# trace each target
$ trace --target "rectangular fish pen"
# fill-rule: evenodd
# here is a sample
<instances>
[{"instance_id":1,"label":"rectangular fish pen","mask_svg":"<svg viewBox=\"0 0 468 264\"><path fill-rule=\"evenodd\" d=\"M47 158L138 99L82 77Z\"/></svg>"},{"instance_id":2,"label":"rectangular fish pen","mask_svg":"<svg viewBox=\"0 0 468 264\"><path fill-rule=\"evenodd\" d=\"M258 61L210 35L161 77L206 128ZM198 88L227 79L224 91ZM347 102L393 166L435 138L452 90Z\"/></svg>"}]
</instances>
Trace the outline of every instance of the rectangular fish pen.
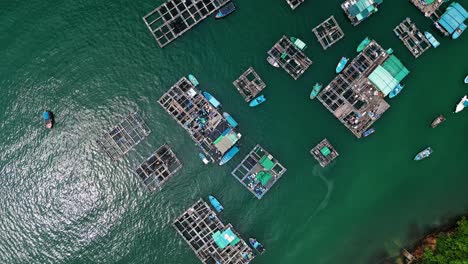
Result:
<instances>
[{"instance_id":1,"label":"rectangular fish pen","mask_svg":"<svg viewBox=\"0 0 468 264\"><path fill-rule=\"evenodd\" d=\"M266 86L266 85L257 74L252 67L248 67L250 68L245 72L237 79L233 83L233 84L239 92L246 102L249 102L257 96Z\"/></svg>"},{"instance_id":2,"label":"rectangular fish pen","mask_svg":"<svg viewBox=\"0 0 468 264\"><path fill-rule=\"evenodd\" d=\"M311 155L317 160L322 167L326 167L328 165L335 159L339 156L338 152L335 149L326 138L325 138L317 145L310 151Z\"/></svg>"},{"instance_id":3,"label":"rectangular fish pen","mask_svg":"<svg viewBox=\"0 0 468 264\"><path fill-rule=\"evenodd\" d=\"M151 131L145 123L138 114L139 113L135 112L131 113L125 118L117 125L112 128L96 141L100 148L113 160L119 159L140 142L149 135Z\"/></svg>"},{"instance_id":4,"label":"rectangular fish pen","mask_svg":"<svg viewBox=\"0 0 468 264\"><path fill-rule=\"evenodd\" d=\"M200 91L199 92L186 77L183 77L164 94L161 97L158 102L189 134L193 140L207 158L213 162L220 161L225 153L229 151L237 142L241 138L241 134L236 132L235 128L231 126L219 111L219 110L213 107Z\"/></svg>"},{"instance_id":5,"label":"rectangular fish pen","mask_svg":"<svg viewBox=\"0 0 468 264\"><path fill-rule=\"evenodd\" d=\"M135 169L136 174L146 188L151 191L161 190L162 186L178 171L182 168L182 164L176 156L172 149L166 143L160 147L148 158Z\"/></svg>"},{"instance_id":6,"label":"rectangular fish pen","mask_svg":"<svg viewBox=\"0 0 468 264\"><path fill-rule=\"evenodd\" d=\"M293 10L297 8L298 6L304 2L304 0L286 0L289 5Z\"/></svg>"},{"instance_id":7,"label":"rectangular fish pen","mask_svg":"<svg viewBox=\"0 0 468 264\"><path fill-rule=\"evenodd\" d=\"M231 0L169 0L156 8L152 11L143 17L144 22L159 45L162 48L167 45L199 23Z\"/></svg>"},{"instance_id":8,"label":"rectangular fish pen","mask_svg":"<svg viewBox=\"0 0 468 264\"><path fill-rule=\"evenodd\" d=\"M286 172L286 168L281 165L276 159L259 145L257 144L253 149L231 173L237 180L259 199L263 197L277 181Z\"/></svg>"},{"instance_id":9,"label":"rectangular fish pen","mask_svg":"<svg viewBox=\"0 0 468 264\"><path fill-rule=\"evenodd\" d=\"M253 251L234 229L231 224L225 225L218 217L215 212L211 209L207 203L200 199L176 219L174 220L173 225L176 230L183 238L200 260L202 263L211 264L220 263L245 264L249 263L256 257Z\"/></svg>"},{"instance_id":10,"label":"rectangular fish pen","mask_svg":"<svg viewBox=\"0 0 468 264\"><path fill-rule=\"evenodd\" d=\"M282 68L296 80L308 69L312 62L303 52L300 48L293 43L288 37L284 36L267 52L270 57L274 59Z\"/></svg>"},{"instance_id":11,"label":"rectangular fish pen","mask_svg":"<svg viewBox=\"0 0 468 264\"><path fill-rule=\"evenodd\" d=\"M335 16L330 16L330 17L320 24L314 28L312 30L324 50L328 49L330 47L336 43L344 37L344 33L334 17Z\"/></svg>"},{"instance_id":12,"label":"rectangular fish pen","mask_svg":"<svg viewBox=\"0 0 468 264\"><path fill-rule=\"evenodd\" d=\"M417 58L427 51L431 47L430 43L424 35L416 26L411 20L410 18L406 18L405 20L396 27L393 30L396 35L404 44L414 57Z\"/></svg>"},{"instance_id":13,"label":"rectangular fish pen","mask_svg":"<svg viewBox=\"0 0 468 264\"><path fill-rule=\"evenodd\" d=\"M372 125L390 106L384 99L384 94L376 88L376 87L368 78L378 66L388 59L390 55L378 44L373 40L365 49L358 54L356 58L352 60L344 70L339 74L319 93L318 100L342 123L359 139L364 132L372 126Z\"/></svg>"}]
</instances>

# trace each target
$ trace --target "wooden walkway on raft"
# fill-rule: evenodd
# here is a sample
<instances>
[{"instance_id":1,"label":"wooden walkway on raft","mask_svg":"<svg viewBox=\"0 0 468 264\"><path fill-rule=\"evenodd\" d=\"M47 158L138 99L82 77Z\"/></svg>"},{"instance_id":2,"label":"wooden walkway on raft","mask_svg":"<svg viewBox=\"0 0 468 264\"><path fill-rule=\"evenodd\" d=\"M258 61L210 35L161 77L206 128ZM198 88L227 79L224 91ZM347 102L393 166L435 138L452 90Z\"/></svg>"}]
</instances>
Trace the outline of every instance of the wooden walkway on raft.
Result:
<instances>
[{"instance_id":1,"label":"wooden walkway on raft","mask_svg":"<svg viewBox=\"0 0 468 264\"><path fill-rule=\"evenodd\" d=\"M231 0L169 0L156 8L152 11L143 17L144 22L161 48L167 45L198 24L225 4Z\"/></svg>"},{"instance_id":2,"label":"wooden walkway on raft","mask_svg":"<svg viewBox=\"0 0 468 264\"><path fill-rule=\"evenodd\" d=\"M320 24L311 30L314 33L324 50L328 49L330 47L336 43L344 37L344 33L334 17L335 16L330 16L330 17Z\"/></svg>"},{"instance_id":3,"label":"wooden walkway on raft","mask_svg":"<svg viewBox=\"0 0 468 264\"><path fill-rule=\"evenodd\" d=\"M239 92L246 102L249 102L257 96L266 86L266 85L257 74L252 67L248 67L250 68L245 72L237 79L233 83L233 84Z\"/></svg>"},{"instance_id":4,"label":"wooden walkway on raft","mask_svg":"<svg viewBox=\"0 0 468 264\"><path fill-rule=\"evenodd\" d=\"M166 143L160 147L148 158L135 169L135 172L141 182L148 190L153 191L157 191L161 190L162 186L178 171L182 168L182 164L168 145Z\"/></svg>"},{"instance_id":5,"label":"wooden walkway on raft","mask_svg":"<svg viewBox=\"0 0 468 264\"><path fill-rule=\"evenodd\" d=\"M335 149L327 139L325 138L317 145L313 148L312 148L310 152L313 157L317 160L322 167L326 167L328 165L335 159L339 156L338 152Z\"/></svg>"},{"instance_id":6,"label":"wooden walkway on raft","mask_svg":"<svg viewBox=\"0 0 468 264\"><path fill-rule=\"evenodd\" d=\"M282 176L287 171L285 167L280 164L275 158L259 145L257 144L253 149L231 173L237 180L259 199L261 199Z\"/></svg>"},{"instance_id":7,"label":"wooden walkway on raft","mask_svg":"<svg viewBox=\"0 0 468 264\"><path fill-rule=\"evenodd\" d=\"M411 20L410 18L406 18L405 20L396 27L393 30L396 35L404 44L414 57L417 58L421 56L426 51L431 48L431 44L420 30L416 26Z\"/></svg>"},{"instance_id":8,"label":"wooden walkway on raft","mask_svg":"<svg viewBox=\"0 0 468 264\"><path fill-rule=\"evenodd\" d=\"M291 8L292 9L294 10L295 9L301 4L305 1L303 0L286 0L288 4Z\"/></svg>"},{"instance_id":9,"label":"wooden walkway on raft","mask_svg":"<svg viewBox=\"0 0 468 264\"><path fill-rule=\"evenodd\" d=\"M130 150L145 138L152 132L138 114L139 113L135 112L131 113L118 124L105 133L101 138L96 141L100 148L113 160L118 160Z\"/></svg>"},{"instance_id":10,"label":"wooden walkway on raft","mask_svg":"<svg viewBox=\"0 0 468 264\"><path fill-rule=\"evenodd\" d=\"M369 74L374 70L388 58L389 54L378 44L373 40L365 49L358 54L356 58L352 60L344 70L339 74L319 93L318 100L343 124L358 138L362 137L362 133L369 129L372 125L390 106L384 99L384 96L368 79Z\"/></svg>"},{"instance_id":11,"label":"wooden walkway on raft","mask_svg":"<svg viewBox=\"0 0 468 264\"><path fill-rule=\"evenodd\" d=\"M158 102L189 134L196 144L209 160L213 162L220 161L223 155L240 139L241 135L232 127L228 123L219 110L213 107L200 91L199 92L186 77L183 77L164 94L161 97Z\"/></svg>"},{"instance_id":12,"label":"wooden walkway on raft","mask_svg":"<svg viewBox=\"0 0 468 264\"><path fill-rule=\"evenodd\" d=\"M438 9L447 1L441 0L436 0L434 1L430 4L427 3L427 1L417 0L410 0L412 4L420 10L425 16L430 18L434 20L436 20L440 17L437 13Z\"/></svg>"},{"instance_id":13,"label":"wooden walkway on raft","mask_svg":"<svg viewBox=\"0 0 468 264\"><path fill-rule=\"evenodd\" d=\"M284 36L266 53L271 57L292 77L296 80L308 69L312 62L299 48L297 48L289 38Z\"/></svg>"},{"instance_id":14,"label":"wooden walkway on raft","mask_svg":"<svg viewBox=\"0 0 468 264\"><path fill-rule=\"evenodd\" d=\"M220 263L245 264L249 263L255 256L253 251L234 229L231 224L224 225L213 210L209 207L207 203L200 199L176 219L173 223L174 227L183 238L200 260L203 263L209 264ZM225 248L220 248L216 243L213 237L215 233L224 231L230 229L239 239L235 244L229 243Z\"/></svg>"}]
</instances>

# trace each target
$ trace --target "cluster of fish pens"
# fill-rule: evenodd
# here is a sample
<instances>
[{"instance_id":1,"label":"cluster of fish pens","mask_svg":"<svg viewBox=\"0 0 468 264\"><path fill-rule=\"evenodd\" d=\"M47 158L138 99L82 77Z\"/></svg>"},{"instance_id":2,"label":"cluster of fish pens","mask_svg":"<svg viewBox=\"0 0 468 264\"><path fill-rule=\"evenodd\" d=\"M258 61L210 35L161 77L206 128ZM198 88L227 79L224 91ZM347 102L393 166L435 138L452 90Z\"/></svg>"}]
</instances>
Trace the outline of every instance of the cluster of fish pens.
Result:
<instances>
[{"instance_id":1,"label":"cluster of fish pens","mask_svg":"<svg viewBox=\"0 0 468 264\"><path fill-rule=\"evenodd\" d=\"M348 64L348 58L343 57L337 67L337 76L323 88L318 82L314 87L310 97L317 98L326 108L358 138L368 136L375 131L372 126L390 106L384 97L394 98L405 87L400 83L410 72L393 53L392 49L385 50L374 40L366 37L357 48L358 55ZM190 136L200 150L199 156L205 164L213 162L223 165L233 158L239 151L238 143L242 135L236 131L238 124L230 114L221 111L221 103L209 93L197 90L198 81L192 74L177 81L157 102ZM203 263L224 263L247 264L266 250L257 240L250 238L248 245L230 224L225 225L216 215L224 209L216 198L209 196L209 201L217 212L213 211L206 202L200 199L173 221L173 226ZM234 4L228 0L169 0L142 18L160 47L164 47L215 12L217 18L225 17L235 10ZM230 173L257 198L261 199L275 184L287 170L277 159L257 144ZM152 132L140 116L135 112L130 114L96 141L100 148L113 160L118 160ZM164 144L134 169L136 176L148 191L159 191L183 167L182 163L169 145ZM298 38L283 36L268 52L267 62L277 68L281 67L296 81L313 63L305 54L306 44ZM468 17L468 13L459 3L451 3L442 15L438 11L444 1L433 1L409 0L428 17L433 19L435 27L443 34L457 39L466 28L464 22ZM431 46L436 47L440 44L430 32L421 33L409 18L394 29L395 33L416 58L423 54ZM266 85L253 68L249 67L233 84L243 98L252 107L260 104L267 99L261 94ZM357 25L378 11L378 7L384 0L346 0L341 6L353 25ZM325 51L343 38L344 34L333 15L311 30ZM338 157L338 152L325 138L309 152L325 168ZM468 97L464 96L454 111L459 112L468 106ZM414 159L420 160L429 156L433 150L429 147L419 153ZM305 0L286 0L293 10ZM440 114L432 123L431 127L436 127L446 119ZM50 115L43 115L50 129ZM468 75L464 82L468 83Z\"/></svg>"}]
</instances>

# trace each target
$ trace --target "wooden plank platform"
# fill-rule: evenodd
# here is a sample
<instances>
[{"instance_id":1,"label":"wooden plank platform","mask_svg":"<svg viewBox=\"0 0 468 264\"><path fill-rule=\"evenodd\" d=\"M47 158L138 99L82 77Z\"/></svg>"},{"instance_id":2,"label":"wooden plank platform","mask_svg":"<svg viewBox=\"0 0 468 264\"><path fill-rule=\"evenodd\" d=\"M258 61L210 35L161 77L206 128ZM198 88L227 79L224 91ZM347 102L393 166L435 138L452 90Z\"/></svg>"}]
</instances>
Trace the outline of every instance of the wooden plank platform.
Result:
<instances>
[{"instance_id":1,"label":"wooden plank platform","mask_svg":"<svg viewBox=\"0 0 468 264\"><path fill-rule=\"evenodd\" d=\"M230 148L234 146L241 137L241 134L236 132L235 128L230 126L218 109L214 108L204 96L193 85L186 77L183 77L166 92L158 101L158 102L188 133L196 144L208 159L213 162L220 161L222 157Z\"/></svg>"},{"instance_id":2,"label":"wooden plank platform","mask_svg":"<svg viewBox=\"0 0 468 264\"><path fill-rule=\"evenodd\" d=\"M431 47L430 43L424 35L416 26L411 20L410 18L406 18L405 20L396 27L393 30L396 35L404 44L414 57L417 58L419 57Z\"/></svg>"},{"instance_id":3,"label":"wooden plank platform","mask_svg":"<svg viewBox=\"0 0 468 264\"><path fill-rule=\"evenodd\" d=\"M245 72L237 79L233 83L233 84L239 92L246 102L249 102L257 96L266 86L266 85L261 79L252 67L248 67L250 68Z\"/></svg>"},{"instance_id":4,"label":"wooden plank platform","mask_svg":"<svg viewBox=\"0 0 468 264\"><path fill-rule=\"evenodd\" d=\"M173 226L183 238L200 260L202 263L209 264L221 263L244 264L250 263L255 257L254 252L234 229L231 224L225 225L218 217L215 212L211 209L207 203L200 199L193 205L173 221ZM229 229L240 239L235 245L229 244L225 248L220 248L212 237L217 231L222 232Z\"/></svg>"},{"instance_id":5,"label":"wooden plank platform","mask_svg":"<svg viewBox=\"0 0 468 264\"><path fill-rule=\"evenodd\" d=\"M231 173L237 180L259 199L261 199L283 175L287 171L285 167L280 164L275 158L259 145L257 144L252 150ZM267 181L264 177L272 177ZM269 175L265 175L266 172Z\"/></svg>"},{"instance_id":6,"label":"wooden plank platform","mask_svg":"<svg viewBox=\"0 0 468 264\"><path fill-rule=\"evenodd\" d=\"M112 128L96 141L100 148L113 160L119 159L151 133L151 131L145 123L138 114L139 113L135 112L131 113L126 117L117 125Z\"/></svg>"},{"instance_id":7,"label":"wooden plank platform","mask_svg":"<svg viewBox=\"0 0 468 264\"><path fill-rule=\"evenodd\" d=\"M182 164L177 157L169 145L165 144L160 147L148 158L135 169L135 173L140 180L144 187L151 191L159 191L166 182L175 175L176 172L182 168Z\"/></svg>"},{"instance_id":8,"label":"wooden plank platform","mask_svg":"<svg viewBox=\"0 0 468 264\"><path fill-rule=\"evenodd\" d=\"M305 1L303 0L286 0L288 4L291 8L292 9L294 10L295 9L301 4Z\"/></svg>"},{"instance_id":9,"label":"wooden plank platform","mask_svg":"<svg viewBox=\"0 0 468 264\"><path fill-rule=\"evenodd\" d=\"M369 129L372 125L390 106L384 99L384 96L368 79L369 74L374 70L388 58L389 54L378 44L373 40L365 49L358 54L356 58L351 61L344 70L333 79L318 95L318 100L342 123L358 138L362 137L362 133Z\"/></svg>"},{"instance_id":10,"label":"wooden plank platform","mask_svg":"<svg viewBox=\"0 0 468 264\"><path fill-rule=\"evenodd\" d=\"M324 50L328 49L330 47L336 43L344 37L344 33L343 31L334 17L335 16L330 16L330 17L320 24L314 28L312 30L316 37L319 42Z\"/></svg>"},{"instance_id":11,"label":"wooden plank platform","mask_svg":"<svg viewBox=\"0 0 468 264\"><path fill-rule=\"evenodd\" d=\"M312 62L299 48L297 48L289 38L284 36L266 53L271 57L292 77L296 80L308 69Z\"/></svg>"},{"instance_id":12,"label":"wooden plank platform","mask_svg":"<svg viewBox=\"0 0 468 264\"><path fill-rule=\"evenodd\" d=\"M156 8L142 18L158 44L162 48L176 39L195 26L231 0L169 0Z\"/></svg>"}]
</instances>

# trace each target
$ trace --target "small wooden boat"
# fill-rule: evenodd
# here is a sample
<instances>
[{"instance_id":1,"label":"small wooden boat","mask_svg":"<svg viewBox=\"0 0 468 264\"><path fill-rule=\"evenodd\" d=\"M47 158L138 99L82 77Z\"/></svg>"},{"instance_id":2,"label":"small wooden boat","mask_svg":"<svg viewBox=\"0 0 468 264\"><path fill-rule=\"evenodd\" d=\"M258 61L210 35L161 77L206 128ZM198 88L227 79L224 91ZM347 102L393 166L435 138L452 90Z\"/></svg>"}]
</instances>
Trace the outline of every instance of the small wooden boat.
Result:
<instances>
[{"instance_id":1,"label":"small wooden boat","mask_svg":"<svg viewBox=\"0 0 468 264\"><path fill-rule=\"evenodd\" d=\"M431 127L434 128L436 127L446 120L446 119L443 115L439 115L436 119L435 118L431 124Z\"/></svg>"},{"instance_id":2,"label":"small wooden boat","mask_svg":"<svg viewBox=\"0 0 468 264\"><path fill-rule=\"evenodd\" d=\"M235 120L229 113L225 112L223 112L223 116L231 127L234 128L238 126L238 124Z\"/></svg>"},{"instance_id":3,"label":"small wooden boat","mask_svg":"<svg viewBox=\"0 0 468 264\"><path fill-rule=\"evenodd\" d=\"M252 100L249 104L250 107L254 107L259 105L266 101L266 98L262 95L259 96Z\"/></svg>"},{"instance_id":4,"label":"small wooden boat","mask_svg":"<svg viewBox=\"0 0 468 264\"><path fill-rule=\"evenodd\" d=\"M375 129L373 128L369 128L369 129L365 131L362 135L363 137L367 137L373 134L374 132L375 134Z\"/></svg>"},{"instance_id":5,"label":"small wooden boat","mask_svg":"<svg viewBox=\"0 0 468 264\"><path fill-rule=\"evenodd\" d=\"M358 46L356 50L357 52L361 52L363 50L371 43L371 39L368 37L366 37Z\"/></svg>"},{"instance_id":6,"label":"small wooden boat","mask_svg":"<svg viewBox=\"0 0 468 264\"><path fill-rule=\"evenodd\" d=\"M465 95L457 105L456 108L455 113L457 113L461 112L464 108L468 106L468 99L466 95Z\"/></svg>"},{"instance_id":7,"label":"small wooden boat","mask_svg":"<svg viewBox=\"0 0 468 264\"><path fill-rule=\"evenodd\" d=\"M259 254L263 254L265 250L265 249L262 244L257 241L257 240L253 238L249 238L249 242L252 247L257 250Z\"/></svg>"},{"instance_id":8,"label":"small wooden boat","mask_svg":"<svg viewBox=\"0 0 468 264\"><path fill-rule=\"evenodd\" d=\"M209 163L209 161L203 153L199 153L199 157L205 165Z\"/></svg>"},{"instance_id":9,"label":"small wooden boat","mask_svg":"<svg viewBox=\"0 0 468 264\"><path fill-rule=\"evenodd\" d=\"M211 195L209 196L208 197L211 204L219 214L221 212L225 209L224 208L221 204L214 196Z\"/></svg>"},{"instance_id":10,"label":"small wooden boat","mask_svg":"<svg viewBox=\"0 0 468 264\"><path fill-rule=\"evenodd\" d=\"M347 64L349 59L345 57L342 57L336 68L336 72L337 74L339 73L344 69Z\"/></svg>"},{"instance_id":11,"label":"small wooden boat","mask_svg":"<svg viewBox=\"0 0 468 264\"><path fill-rule=\"evenodd\" d=\"M207 92L203 92L203 95L209 102L211 104L216 108L217 108L221 107L221 103L213 96L211 94Z\"/></svg>"},{"instance_id":12,"label":"small wooden boat","mask_svg":"<svg viewBox=\"0 0 468 264\"><path fill-rule=\"evenodd\" d=\"M313 87L313 88L310 94L310 98L311 100L313 99L318 95L322 88L322 84L318 83L316 83Z\"/></svg>"},{"instance_id":13,"label":"small wooden boat","mask_svg":"<svg viewBox=\"0 0 468 264\"><path fill-rule=\"evenodd\" d=\"M231 2L229 2L229 3L220 8L215 16L216 19L222 18L227 16L236 10L236 9L235 5Z\"/></svg>"},{"instance_id":14,"label":"small wooden boat","mask_svg":"<svg viewBox=\"0 0 468 264\"><path fill-rule=\"evenodd\" d=\"M190 74L188 76L189 81L195 86L195 87L199 85L199 83L197 79L196 79L194 75Z\"/></svg>"},{"instance_id":15,"label":"small wooden boat","mask_svg":"<svg viewBox=\"0 0 468 264\"><path fill-rule=\"evenodd\" d=\"M430 156L433 152L433 150L429 147L420 152L415 156L414 160L418 161L426 158Z\"/></svg>"},{"instance_id":16,"label":"small wooden boat","mask_svg":"<svg viewBox=\"0 0 468 264\"><path fill-rule=\"evenodd\" d=\"M48 111L44 111L43 114L43 118L45 125L46 128L51 129L53 126L53 116L52 112Z\"/></svg>"},{"instance_id":17,"label":"small wooden boat","mask_svg":"<svg viewBox=\"0 0 468 264\"><path fill-rule=\"evenodd\" d=\"M270 56L267 57L267 62L274 67L278 68L280 66L276 60Z\"/></svg>"},{"instance_id":18,"label":"small wooden boat","mask_svg":"<svg viewBox=\"0 0 468 264\"><path fill-rule=\"evenodd\" d=\"M240 150L237 146L234 146L226 152L221 159L221 161L219 163L220 167L221 166L225 164L231 160Z\"/></svg>"},{"instance_id":19,"label":"small wooden boat","mask_svg":"<svg viewBox=\"0 0 468 264\"><path fill-rule=\"evenodd\" d=\"M399 84L390 92L389 97L389 98L393 98L395 97L403 90L404 86L404 85Z\"/></svg>"}]
</instances>

